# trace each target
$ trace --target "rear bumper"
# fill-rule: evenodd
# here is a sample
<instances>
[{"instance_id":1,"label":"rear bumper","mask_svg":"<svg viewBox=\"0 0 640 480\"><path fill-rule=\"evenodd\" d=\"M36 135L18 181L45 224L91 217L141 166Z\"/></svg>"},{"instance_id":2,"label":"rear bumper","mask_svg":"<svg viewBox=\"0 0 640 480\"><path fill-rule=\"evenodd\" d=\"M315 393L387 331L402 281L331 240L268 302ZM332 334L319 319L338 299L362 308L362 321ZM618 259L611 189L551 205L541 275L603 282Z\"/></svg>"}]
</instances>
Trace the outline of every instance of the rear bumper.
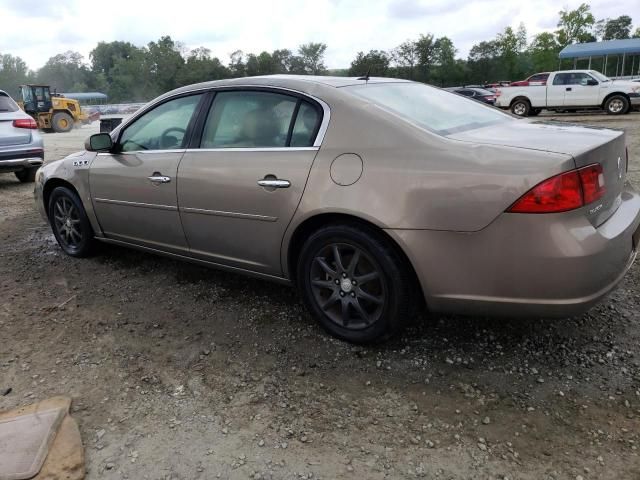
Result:
<instances>
[{"instance_id":1,"label":"rear bumper","mask_svg":"<svg viewBox=\"0 0 640 480\"><path fill-rule=\"evenodd\" d=\"M588 221L583 210L558 214L533 215L503 214L482 231L470 233L426 231L422 230L390 230L389 232L402 246L413 264L422 286L427 304L432 311L463 314L524 317L567 317L583 313L600 300L620 282L636 258L640 231L640 196L628 185L621 196L622 200L620 207L605 223L596 228Z\"/></svg>"},{"instance_id":2,"label":"rear bumper","mask_svg":"<svg viewBox=\"0 0 640 480\"><path fill-rule=\"evenodd\" d=\"M44 152L42 149L31 149L26 150L7 152L0 152L0 172L5 171L5 172L18 171L27 168L39 167L43 164Z\"/></svg>"}]
</instances>

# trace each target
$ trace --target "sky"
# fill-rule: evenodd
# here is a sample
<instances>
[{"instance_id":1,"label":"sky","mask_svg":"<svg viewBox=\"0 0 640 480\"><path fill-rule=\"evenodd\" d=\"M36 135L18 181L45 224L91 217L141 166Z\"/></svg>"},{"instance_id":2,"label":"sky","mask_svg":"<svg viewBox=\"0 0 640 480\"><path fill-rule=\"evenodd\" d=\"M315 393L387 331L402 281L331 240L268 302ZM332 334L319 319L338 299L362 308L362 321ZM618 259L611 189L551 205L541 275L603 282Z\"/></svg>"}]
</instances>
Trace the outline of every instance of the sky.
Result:
<instances>
[{"instance_id":1,"label":"sky","mask_svg":"<svg viewBox=\"0 0 640 480\"><path fill-rule=\"evenodd\" d=\"M239 49L247 53L257 53L282 48L296 49L299 44L310 42L325 42L328 46L324 62L328 68L347 68L357 52L373 49L389 50L406 40L428 33L451 38L458 50L458 56L464 58L475 43L492 38L507 26L517 27L523 21L530 37L542 31L555 29L561 5L574 9L585 0L528 0L517 2L498 0L245 0L228 1L198 0L163 1L159 0L64 0L56 3L43 0L0 0L0 52L20 56L32 70L41 67L50 57L68 50L79 51L89 63L89 53L99 41L128 41L140 46L167 34L190 50L202 46L210 49L223 63L227 63L231 52ZM640 25L640 0L587 0L597 19L627 14L634 17L635 25Z\"/></svg>"}]
</instances>

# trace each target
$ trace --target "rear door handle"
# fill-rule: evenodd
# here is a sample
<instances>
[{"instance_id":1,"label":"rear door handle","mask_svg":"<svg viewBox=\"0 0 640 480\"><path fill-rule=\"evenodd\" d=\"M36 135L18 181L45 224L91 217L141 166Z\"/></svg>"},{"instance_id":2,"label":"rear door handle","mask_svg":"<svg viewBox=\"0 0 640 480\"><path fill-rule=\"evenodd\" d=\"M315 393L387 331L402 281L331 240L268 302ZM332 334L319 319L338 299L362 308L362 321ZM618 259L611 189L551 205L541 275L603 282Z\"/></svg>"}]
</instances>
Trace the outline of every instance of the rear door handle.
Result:
<instances>
[{"instance_id":1,"label":"rear door handle","mask_svg":"<svg viewBox=\"0 0 640 480\"><path fill-rule=\"evenodd\" d=\"M273 188L286 188L290 187L291 183L287 180L281 179L262 179L257 182L259 186Z\"/></svg>"},{"instance_id":2,"label":"rear door handle","mask_svg":"<svg viewBox=\"0 0 640 480\"><path fill-rule=\"evenodd\" d=\"M164 183L168 183L171 181L171 177L165 176L157 172L154 172L151 176L147 177L152 183L157 184Z\"/></svg>"}]
</instances>

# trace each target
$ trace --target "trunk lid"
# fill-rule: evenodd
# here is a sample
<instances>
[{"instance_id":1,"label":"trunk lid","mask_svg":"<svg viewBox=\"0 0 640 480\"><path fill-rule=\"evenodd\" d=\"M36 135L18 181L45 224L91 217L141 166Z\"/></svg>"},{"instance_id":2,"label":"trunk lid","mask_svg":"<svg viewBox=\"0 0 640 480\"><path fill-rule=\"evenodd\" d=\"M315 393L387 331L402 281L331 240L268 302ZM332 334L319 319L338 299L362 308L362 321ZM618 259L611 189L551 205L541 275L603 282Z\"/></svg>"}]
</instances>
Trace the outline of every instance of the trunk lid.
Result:
<instances>
[{"instance_id":1,"label":"trunk lid","mask_svg":"<svg viewBox=\"0 0 640 480\"><path fill-rule=\"evenodd\" d=\"M4 147L24 145L30 143L32 137L30 129L20 128L13 127L13 121L19 119L30 118L20 110L15 112L8 112L0 111L0 147Z\"/></svg>"},{"instance_id":2,"label":"trunk lid","mask_svg":"<svg viewBox=\"0 0 640 480\"><path fill-rule=\"evenodd\" d=\"M626 179L626 162L625 135L623 131L606 128L547 121L520 120L452 134L449 138L468 142L492 145L499 145L571 155L577 168L596 163L602 164L606 192L604 196L597 201L584 207L585 214L591 223L596 227L605 222L617 209L621 202L620 196Z\"/></svg>"}]
</instances>

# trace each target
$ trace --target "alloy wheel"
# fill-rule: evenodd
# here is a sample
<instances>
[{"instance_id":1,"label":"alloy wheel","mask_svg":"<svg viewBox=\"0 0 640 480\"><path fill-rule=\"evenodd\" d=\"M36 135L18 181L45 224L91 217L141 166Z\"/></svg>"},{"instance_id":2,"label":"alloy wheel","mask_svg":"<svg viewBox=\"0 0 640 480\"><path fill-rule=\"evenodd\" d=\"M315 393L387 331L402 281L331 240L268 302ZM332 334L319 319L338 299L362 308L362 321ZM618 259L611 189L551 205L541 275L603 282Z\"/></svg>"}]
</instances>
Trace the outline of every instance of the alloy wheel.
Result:
<instances>
[{"instance_id":1,"label":"alloy wheel","mask_svg":"<svg viewBox=\"0 0 640 480\"><path fill-rule=\"evenodd\" d=\"M613 99L609 104L609 110L613 113L619 113L623 110L624 106L624 103L619 99Z\"/></svg>"},{"instance_id":2,"label":"alloy wheel","mask_svg":"<svg viewBox=\"0 0 640 480\"><path fill-rule=\"evenodd\" d=\"M54 223L60 239L68 249L80 249L83 239L83 235L80 226L81 220L79 212L71 200L65 196L61 196L55 201L54 208Z\"/></svg>"},{"instance_id":3,"label":"alloy wheel","mask_svg":"<svg viewBox=\"0 0 640 480\"><path fill-rule=\"evenodd\" d=\"M514 107L514 113L517 115L522 116L524 115L526 110L526 106L522 103L517 103Z\"/></svg>"},{"instance_id":4,"label":"alloy wheel","mask_svg":"<svg viewBox=\"0 0 640 480\"><path fill-rule=\"evenodd\" d=\"M368 327L377 321L383 313L387 296L387 288L383 273L378 263L362 249L346 243L332 243L322 248L313 259L310 271L310 283L313 295L318 305L330 320L341 327L353 330L360 330Z\"/></svg>"}]
</instances>

